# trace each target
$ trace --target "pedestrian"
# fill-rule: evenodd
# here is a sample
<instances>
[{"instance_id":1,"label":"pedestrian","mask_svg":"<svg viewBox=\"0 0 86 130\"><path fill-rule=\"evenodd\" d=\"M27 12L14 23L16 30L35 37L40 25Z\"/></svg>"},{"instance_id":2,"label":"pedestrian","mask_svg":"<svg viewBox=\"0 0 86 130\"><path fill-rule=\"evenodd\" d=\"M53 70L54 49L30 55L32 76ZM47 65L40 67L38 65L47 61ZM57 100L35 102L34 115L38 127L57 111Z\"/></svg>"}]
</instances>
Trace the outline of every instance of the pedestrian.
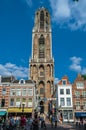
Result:
<instances>
[{"instance_id":1,"label":"pedestrian","mask_svg":"<svg viewBox=\"0 0 86 130\"><path fill-rule=\"evenodd\" d=\"M39 120L37 115L35 115L34 119L32 125L33 123L33 130L39 130Z\"/></svg>"},{"instance_id":2,"label":"pedestrian","mask_svg":"<svg viewBox=\"0 0 86 130\"><path fill-rule=\"evenodd\" d=\"M44 113L42 113L41 118L41 128L46 128L46 125L45 121L46 117Z\"/></svg>"},{"instance_id":3,"label":"pedestrian","mask_svg":"<svg viewBox=\"0 0 86 130\"><path fill-rule=\"evenodd\" d=\"M55 127L57 127L57 116L54 117L55 123Z\"/></svg>"},{"instance_id":4,"label":"pedestrian","mask_svg":"<svg viewBox=\"0 0 86 130\"><path fill-rule=\"evenodd\" d=\"M26 118L23 116L21 116L20 123L21 128L25 128L26 124Z\"/></svg>"}]
</instances>

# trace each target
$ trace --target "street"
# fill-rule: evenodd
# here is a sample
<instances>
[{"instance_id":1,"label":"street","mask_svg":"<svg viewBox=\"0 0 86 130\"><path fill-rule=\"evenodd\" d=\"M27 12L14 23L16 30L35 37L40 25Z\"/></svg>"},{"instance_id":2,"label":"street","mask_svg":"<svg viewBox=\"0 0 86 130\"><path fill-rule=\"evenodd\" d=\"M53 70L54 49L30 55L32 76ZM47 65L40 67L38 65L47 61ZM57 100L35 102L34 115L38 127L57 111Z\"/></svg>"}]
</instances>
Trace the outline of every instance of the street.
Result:
<instances>
[{"instance_id":1,"label":"street","mask_svg":"<svg viewBox=\"0 0 86 130\"><path fill-rule=\"evenodd\" d=\"M55 127L51 127L51 125L49 124L47 124L47 128L39 128L39 130L42 130L44 129L47 130L45 129L50 130L86 130L84 127L85 126L75 126L75 124L71 123L73 124L67 124L65 123L61 124L59 122L56 128Z\"/></svg>"}]
</instances>

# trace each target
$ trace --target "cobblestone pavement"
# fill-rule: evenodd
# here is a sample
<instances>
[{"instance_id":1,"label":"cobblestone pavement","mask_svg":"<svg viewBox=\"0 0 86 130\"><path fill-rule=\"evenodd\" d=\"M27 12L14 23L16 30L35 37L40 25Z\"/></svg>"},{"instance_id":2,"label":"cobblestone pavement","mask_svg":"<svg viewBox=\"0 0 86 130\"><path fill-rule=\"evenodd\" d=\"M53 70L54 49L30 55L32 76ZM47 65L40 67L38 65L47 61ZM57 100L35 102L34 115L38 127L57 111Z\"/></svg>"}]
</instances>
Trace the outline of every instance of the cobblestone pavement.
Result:
<instances>
[{"instance_id":1,"label":"cobblestone pavement","mask_svg":"<svg viewBox=\"0 0 86 130\"><path fill-rule=\"evenodd\" d=\"M73 123L69 124L71 123L64 123L62 124L58 123L56 128L54 127L52 128L50 123L51 122L47 121L46 120L47 128L44 129L51 130L86 130L84 127L85 126L77 126ZM43 130L43 128L38 129L41 130Z\"/></svg>"}]
</instances>

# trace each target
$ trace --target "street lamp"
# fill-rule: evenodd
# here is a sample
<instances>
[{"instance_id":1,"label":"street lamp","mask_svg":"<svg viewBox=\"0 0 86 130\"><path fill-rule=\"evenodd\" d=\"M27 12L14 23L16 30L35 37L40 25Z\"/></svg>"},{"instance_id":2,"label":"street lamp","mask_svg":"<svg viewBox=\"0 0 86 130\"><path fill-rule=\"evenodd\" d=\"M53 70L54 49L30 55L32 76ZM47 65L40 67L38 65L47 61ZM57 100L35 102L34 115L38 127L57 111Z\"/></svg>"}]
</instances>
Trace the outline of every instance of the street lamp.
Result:
<instances>
[{"instance_id":1,"label":"street lamp","mask_svg":"<svg viewBox=\"0 0 86 130\"><path fill-rule=\"evenodd\" d=\"M24 113L24 108L25 104L23 102L21 107L21 103L19 109L23 108L22 109L22 113Z\"/></svg>"},{"instance_id":2,"label":"street lamp","mask_svg":"<svg viewBox=\"0 0 86 130\"><path fill-rule=\"evenodd\" d=\"M22 113L24 113L24 108L25 104L23 102L22 107Z\"/></svg>"}]
</instances>

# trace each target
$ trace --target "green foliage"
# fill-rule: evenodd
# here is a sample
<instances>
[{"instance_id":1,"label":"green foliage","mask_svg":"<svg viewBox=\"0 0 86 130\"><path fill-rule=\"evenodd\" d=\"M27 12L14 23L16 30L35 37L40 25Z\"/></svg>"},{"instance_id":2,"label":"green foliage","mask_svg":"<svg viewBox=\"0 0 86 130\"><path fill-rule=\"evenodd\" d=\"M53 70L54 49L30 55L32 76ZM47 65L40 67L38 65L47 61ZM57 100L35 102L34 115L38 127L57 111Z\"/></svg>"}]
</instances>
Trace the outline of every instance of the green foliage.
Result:
<instances>
[{"instance_id":1,"label":"green foliage","mask_svg":"<svg viewBox=\"0 0 86 130\"><path fill-rule=\"evenodd\" d=\"M80 0L72 0L78 2Z\"/></svg>"},{"instance_id":2,"label":"green foliage","mask_svg":"<svg viewBox=\"0 0 86 130\"><path fill-rule=\"evenodd\" d=\"M82 75L82 76L84 79L85 81L86 79L86 75Z\"/></svg>"}]
</instances>

